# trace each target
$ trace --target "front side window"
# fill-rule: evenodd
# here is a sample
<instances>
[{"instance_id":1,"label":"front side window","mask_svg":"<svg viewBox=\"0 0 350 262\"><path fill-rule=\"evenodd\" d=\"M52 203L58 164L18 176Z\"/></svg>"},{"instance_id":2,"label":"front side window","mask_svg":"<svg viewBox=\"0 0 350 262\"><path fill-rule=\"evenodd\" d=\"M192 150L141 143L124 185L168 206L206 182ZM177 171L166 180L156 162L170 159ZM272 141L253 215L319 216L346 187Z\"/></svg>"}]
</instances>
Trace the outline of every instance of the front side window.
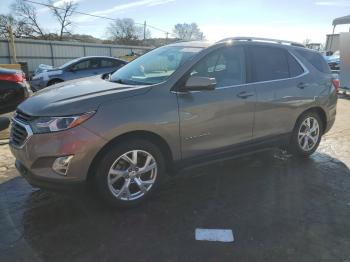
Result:
<instances>
[{"instance_id":1,"label":"front side window","mask_svg":"<svg viewBox=\"0 0 350 262\"><path fill-rule=\"evenodd\" d=\"M191 76L197 76L215 78L217 83L216 87L222 87L229 86L238 85L246 83L245 60L245 56L243 47L228 47L215 51L204 58L193 67L190 73Z\"/></svg>"},{"instance_id":2,"label":"front side window","mask_svg":"<svg viewBox=\"0 0 350 262\"><path fill-rule=\"evenodd\" d=\"M102 59L101 62L101 67L114 67L119 65L120 64L116 61L108 59Z\"/></svg>"},{"instance_id":3,"label":"front side window","mask_svg":"<svg viewBox=\"0 0 350 262\"><path fill-rule=\"evenodd\" d=\"M124 84L139 85L150 85L159 83L165 81L184 63L190 59L204 48L173 46L167 46L165 47L158 48L138 58L127 64L112 75L110 81Z\"/></svg>"},{"instance_id":4,"label":"front side window","mask_svg":"<svg viewBox=\"0 0 350 262\"><path fill-rule=\"evenodd\" d=\"M253 72L253 82L268 81L281 79L285 79L290 77L289 72L288 59L287 52L280 48L255 46L249 48L252 60Z\"/></svg>"},{"instance_id":5,"label":"front side window","mask_svg":"<svg viewBox=\"0 0 350 262\"><path fill-rule=\"evenodd\" d=\"M83 61L78 63L72 66L71 69L75 71L88 69L90 65L90 60L85 60Z\"/></svg>"},{"instance_id":6,"label":"front side window","mask_svg":"<svg viewBox=\"0 0 350 262\"><path fill-rule=\"evenodd\" d=\"M101 60L96 58L97 59L91 59L90 61L89 68L92 69L96 69L101 67Z\"/></svg>"}]
</instances>

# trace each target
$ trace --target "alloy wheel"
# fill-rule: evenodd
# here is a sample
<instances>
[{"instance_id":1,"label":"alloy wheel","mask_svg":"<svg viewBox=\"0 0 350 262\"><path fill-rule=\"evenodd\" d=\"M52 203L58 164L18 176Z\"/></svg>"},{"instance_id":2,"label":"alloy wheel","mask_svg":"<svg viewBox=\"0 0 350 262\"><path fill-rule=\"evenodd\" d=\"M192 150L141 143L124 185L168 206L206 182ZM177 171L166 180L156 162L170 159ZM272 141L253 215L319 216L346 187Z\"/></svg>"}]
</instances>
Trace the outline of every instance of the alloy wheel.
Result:
<instances>
[{"instance_id":1,"label":"alloy wheel","mask_svg":"<svg viewBox=\"0 0 350 262\"><path fill-rule=\"evenodd\" d=\"M150 190L156 181L157 173L157 163L154 157L148 152L141 150L132 150L121 155L111 166L107 177L108 186L111 192L117 199L125 201L132 201L142 197Z\"/></svg>"},{"instance_id":2,"label":"alloy wheel","mask_svg":"<svg viewBox=\"0 0 350 262\"><path fill-rule=\"evenodd\" d=\"M313 117L307 117L301 124L298 134L298 142L301 149L307 152L307 151L311 151L317 144L319 139L320 133L320 129L319 124L317 119Z\"/></svg>"}]
</instances>

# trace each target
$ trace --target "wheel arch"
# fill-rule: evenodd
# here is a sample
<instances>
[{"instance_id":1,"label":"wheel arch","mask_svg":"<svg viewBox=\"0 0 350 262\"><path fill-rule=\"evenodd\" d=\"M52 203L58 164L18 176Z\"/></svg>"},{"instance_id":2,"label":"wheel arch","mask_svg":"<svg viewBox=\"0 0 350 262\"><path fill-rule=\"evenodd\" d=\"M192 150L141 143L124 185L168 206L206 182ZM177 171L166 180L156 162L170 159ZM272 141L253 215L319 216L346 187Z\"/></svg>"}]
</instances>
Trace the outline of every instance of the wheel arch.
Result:
<instances>
[{"instance_id":1,"label":"wheel arch","mask_svg":"<svg viewBox=\"0 0 350 262\"><path fill-rule=\"evenodd\" d=\"M123 141L134 139L143 139L151 142L158 146L162 153L165 159L166 170L171 171L173 164L173 155L171 151L170 147L166 140L159 135L153 132L149 131L140 130L138 131L133 131L122 134L116 137L111 140L105 145L104 145L96 155L90 165L87 176L87 180L90 181L93 176L96 169L98 165L99 161L106 152L107 152L110 147L114 146Z\"/></svg>"},{"instance_id":2,"label":"wheel arch","mask_svg":"<svg viewBox=\"0 0 350 262\"><path fill-rule=\"evenodd\" d=\"M312 107L302 112L297 119L294 126L296 126L299 120L305 113L310 112L314 112L318 114L321 119L322 123L322 132L324 132L326 130L327 126L327 116L325 111L322 107L316 106L314 107Z\"/></svg>"}]
</instances>

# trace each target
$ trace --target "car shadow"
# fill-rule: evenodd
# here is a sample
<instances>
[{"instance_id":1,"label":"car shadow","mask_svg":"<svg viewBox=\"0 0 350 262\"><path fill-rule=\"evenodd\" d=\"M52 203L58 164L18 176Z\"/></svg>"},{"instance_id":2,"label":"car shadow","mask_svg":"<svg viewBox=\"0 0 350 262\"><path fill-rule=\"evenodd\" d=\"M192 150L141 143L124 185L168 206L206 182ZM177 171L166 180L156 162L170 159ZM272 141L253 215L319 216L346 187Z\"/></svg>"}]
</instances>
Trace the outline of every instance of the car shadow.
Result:
<instances>
[{"instance_id":1,"label":"car shadow","mask_svg":"<svg viewBox=\"0 0 350 262\"><path fill-rule=\"evenodd\" d=\"M345 236L350 233L349 210L347 206L350 201L350 172L345 164L327 154L317 153L309 159L302 160L282 154L278 151L268 151L239 159L222 162L182 172L160 188L148 201L137 207L128 209L113 209L101 203L94 194L86 194L67 195L32 189L22 178L18 177L0 185L2 196L2 209L6 209L6 217L13 221L3 221L4 225L11 225L12 229L2 230L11 236L11 230L15 230L18 238L23 239L33 252L45 261L106 261L119 259L123 261L183 261L190 257L194 261L204 260L219 261L247 258L252 260L271 255L315 257L332 257L333 252L348 252L349 239L340 241L336 238ZM237 235L236 249L233 253L230 247L207 246L194 241L194 231L196 227L213 228L232 228ZM220 253L214 252L219 247ZM13 242L2 244L9 245Z\"/></svg>"}]
</instances>

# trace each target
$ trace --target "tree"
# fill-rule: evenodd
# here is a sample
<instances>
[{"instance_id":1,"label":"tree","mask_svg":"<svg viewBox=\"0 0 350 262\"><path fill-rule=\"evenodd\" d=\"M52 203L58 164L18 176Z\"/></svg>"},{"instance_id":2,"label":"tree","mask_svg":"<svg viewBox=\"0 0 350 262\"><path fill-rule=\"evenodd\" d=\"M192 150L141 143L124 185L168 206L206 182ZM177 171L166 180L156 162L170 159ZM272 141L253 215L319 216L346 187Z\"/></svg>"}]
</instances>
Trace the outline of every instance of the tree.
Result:
<instances>
[{"instance_id":1,"label":"tree","mask_svg":"<svg viewBox=\"0 0 350 262\"><path fill-rule=\"evenodd\" d=\"M59 24L59 31L58 36L60 41L61 40L63 39L64 34L68 34L69 35L71 34L70 29L72 25L72 21L71 18L78 6L78 4L70 0L71 1L66 1L62 2L59 6L55 6L53 1L52 0L48 0L49 9L50 9L53 15L58 22Z\"/></svg>"},{"instance_id":2,"label":"tree","mask_svg":"<svg viewBox=\"0 0 350 262\"><path fill-rule=\"evenodd\" d=\"M204 35L200 30L197 24L196 23L186 24L188 23L184 23L182 24L176 24L174 27L173 31L176 37L183 40L204 40Z\"/></svg>"},{"instance_id":3,"label":"tree","mask_svg":"<svg viewBox=\"0 0 350 262\"><path fill-rule=\"evenodd\" d=\"M144 38L144 28L141 26L137 26L132 18L125 18L123 19L118 19L111 23L107 29L107 33L108 33L112 41L116 43L123 44L135 44L137 43ZM146 29L146 38L150 38L150 31Z\"/></svg>"},{"instance_id":4,"label":"tree","mask_svg":"<svg viewBox=\"0 0 350 262\"><path fill-rule=\"evenodd\" d=\"M18 19L24 26L24 24L32 30L32 35L34 36L38 36L45 39L45 34L42 28L39 24L37 17L37 11L35 7L27 2L26 2L22 0L16 0L11 6L11 8L14 12Z\"/></svg>"},{"instance_id":5,"label":"tree","mask_svg":"<svg viewBox=\"0 0 350 262\"><path fill-rule=\"evenodd\" d=\"M10 34L10 27L12 27L12 32L15 38L25 38L32 37L34 32L32 31L34 30L23 21L22 20L18 20L11 15L5 15L1 14L0 17L0 36L5 38L9 38Z\"/></svg>"}]
</instances>

